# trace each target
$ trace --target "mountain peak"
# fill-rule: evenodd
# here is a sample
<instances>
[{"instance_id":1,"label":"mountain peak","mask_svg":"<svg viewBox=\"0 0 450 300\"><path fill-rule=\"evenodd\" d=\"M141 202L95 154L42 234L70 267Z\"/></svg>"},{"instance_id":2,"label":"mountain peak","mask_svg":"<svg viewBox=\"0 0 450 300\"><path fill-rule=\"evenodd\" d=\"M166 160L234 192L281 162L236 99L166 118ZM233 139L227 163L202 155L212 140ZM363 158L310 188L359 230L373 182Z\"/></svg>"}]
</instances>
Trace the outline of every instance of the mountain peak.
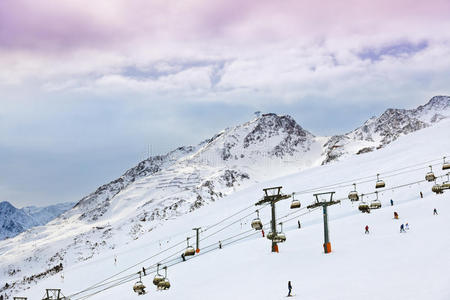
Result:
<instances>
[{"instance_id":1,"label":"mountain peak","mask_svg":"<svg viewBox=\"0 0 450 300\"><path fill-rule=\"evenodd\" d=\"M433 97L425 104L420 106L415 109L411 110L414 112L417 113L423 113L429 111L436 111L445 110L450 108L450 96L439 95Z\"/></svg>"}]
</instances>

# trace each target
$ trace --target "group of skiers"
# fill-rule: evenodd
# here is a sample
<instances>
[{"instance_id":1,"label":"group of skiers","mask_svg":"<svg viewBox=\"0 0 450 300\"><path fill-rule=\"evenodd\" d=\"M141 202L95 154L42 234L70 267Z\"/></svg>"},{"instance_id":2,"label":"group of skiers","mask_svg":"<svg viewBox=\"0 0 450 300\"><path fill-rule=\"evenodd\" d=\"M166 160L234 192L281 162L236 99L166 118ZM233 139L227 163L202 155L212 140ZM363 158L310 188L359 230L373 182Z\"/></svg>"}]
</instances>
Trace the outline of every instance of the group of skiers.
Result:
<instances>
[{"instance_id":1,"label":"group of skiers","mask_svg":"<svg viewBox=\"0 0 450 300\"><path fill-rule=\"evenodd\" d=\"M401 224L400 227L400 233L406 233L407 230L409 230L409 224L407 223L405 224ZM369 227L367 224L364 229L365 229L365 234L369 234ZM399 219L399 217L398 213L394 211L394 219ZM434 207L433 214L434 215L438 215L437 209L435 208ZM390 203L392 207L394 204L393 200L391 198ZM423 198L423 194L424 193L420 192L420 197Z\"/></svg>"},{"instance_id":2,"label":"group of skiers","mask_svg":"<svg viewBox=\"0 0 450 300\"><path fill-rule=\"evenodd\" d=\"M409 230L409 224L407 223L405 224L401 224L400 229L400 233L406 233L406 230Z\"/></svg>"}]
</instances>

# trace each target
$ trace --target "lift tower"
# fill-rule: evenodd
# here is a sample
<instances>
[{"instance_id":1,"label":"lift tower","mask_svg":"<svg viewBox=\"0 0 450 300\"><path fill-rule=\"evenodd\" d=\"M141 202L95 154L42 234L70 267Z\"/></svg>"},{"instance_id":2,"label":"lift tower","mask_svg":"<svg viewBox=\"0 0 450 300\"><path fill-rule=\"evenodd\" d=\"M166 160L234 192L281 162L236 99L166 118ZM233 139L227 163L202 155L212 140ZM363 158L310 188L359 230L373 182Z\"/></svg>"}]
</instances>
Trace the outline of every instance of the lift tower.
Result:
<instances>
[{"instance_id":1,"label":"lift tower","mask_svg":"<svg viewBox=\"0 0 450 300\"><path fill-rule=\"evenodd\" d=\"M333 200L333 194L336 192L326 192L322 193L318 193L313 195L316 199L316 202L306 207L309 209L312 209L317 207L322 206L323 210L324 232L324 245L323 245L325 254L326 253L330 253L331 251L331 245L329 239L328 226L328 222L327 207L336 204L340 203L340 200L334 201ZM329 200L325 199L324 199L326 195L329 195ZM319 196L321 196L322 200L319 200Z\"/></svg>"},{"instance_id":2,"label":"lift tower","mask_svg":"<svg viewBox=\"0 0 450 300\"><path fill-rule=\"evenodd\" d=\"M272 252L277 252L277 247L278 249L277 242L272 238L276 237L277 233L276 226L275 203L281 200L286 199L291 197L291 195L285 195L281 194L281 190L282 188L283 187L279 186L277 187L267 188L263 189L264 193L264 196L262 200L258 201L255 205L261 205L266 203L270 203L271 205L271 211L272 215L271 224L271 229L272 235L268 234L268 238L272 240Z\"/></svg>"},{"instance_id":3,"label":"lift tower","mask_svg":"<svg viewBox=\"0 0 450 300\"><path fill-rule=\"evenodd\" d=\"M200 231L201 227L196 227L198 228L194 228L192 229L196 231L196 253L199 253L200 251L199 245L200 241Z\"/></svg>"},{"instance_id":4,"label":"lift tower","mask_svg":"<svg viewBox=\"0 0 450 300\"><path fill-rule=\"evenodd\" d=\"M62 300L66 299L62 293L61 294L61 289L46 289L46 293L42 299L43 300Z\"/></svg>"}]
</instances>

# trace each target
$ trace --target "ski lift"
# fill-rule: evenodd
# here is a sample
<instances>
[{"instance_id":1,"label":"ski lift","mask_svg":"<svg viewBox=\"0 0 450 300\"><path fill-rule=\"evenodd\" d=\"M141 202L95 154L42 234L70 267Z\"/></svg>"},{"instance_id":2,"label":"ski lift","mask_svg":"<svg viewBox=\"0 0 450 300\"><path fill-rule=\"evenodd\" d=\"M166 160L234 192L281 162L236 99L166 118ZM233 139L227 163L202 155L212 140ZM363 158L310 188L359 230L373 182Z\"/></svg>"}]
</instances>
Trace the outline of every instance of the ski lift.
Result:
<instances>
[{"instance_id":1,"label":"ski lift","mask_svg":"<svg viewBox=\"0 0 450 300\"><path fill-rule=\"evenodd\" d=\"M136 282L133 287L133 291L137 293L138 295L142 295L146 294L145 288L146 288L141 279L141 270L139 273L139 281Z\"/></svg>"},{"instance_id":2,"label":"ski lift","mask_svg":"<svg viewBox=\"0 0 450 300\"><path fill-rule=\"evenodd\" d=\"M450 189L450 173L445 174L447 175L447 181L443 182L441 185L442 189Z\"/></svg>"},{"instance_id":3,"label":"ski lift","mask_svg":"<svg viewBox=\"0 0 450 300\"><path fill-rule=\"evenodd\" d=\"M369 208L372 209L377 209L381 208L382 205L380 200L378 198L378 193L376 190L375 194L376 192L376 199L371 202Z\"/></svg>"},{"instance_id":4,"label":"ski lift","mask_svg":"<svg viewBox=\"0 0 450 300\"><path fill-rule=\"evenodd\" d=\"M164 267L165 273L165 274L164 278L160 281L158 282L157 287L158 289L163 290L169 289L171 285L170 284L169 280L167 278L167 266Z\"/></svg>"},{"instance_id":5,"label":"ski lift","mask_svg":"<svg viewBox=\"0 0 450 300\"><path fill-rule=\"evenodd\" d=\"M375 188L383 188L385 187L385 183L384 181L379 179L379 174L377 174L377 179Z\"/></svg>"},{"instance_id":6,"label":"ski lift","mask_svg":"<svg viewBox=\"0 0 450 300\"><path fill-rule=\"evenodd\" d=\"M153 283L155 286L159 286L158 285L164 278L163 276L159 274L159 268L160 264L158 262L157 267L156 275L154 276Z\"/></svg>"},{"instance_id":7,"label":"ski lift","mask_svg":"<svg viewBox=\"0 0 450 300\"><path fill-rule=\"evenodd\" d=\"M185 256L191 256L195 255L195 249L191 246L189 244L189 237L187 237L187 247L184 253Z\"/></svg>"},{"instance_id":8,"label":"ski lift","mask_svg":"<svg viewBox=\"0 0 450 300\"><path fill-rule=\"evenodd\" d=\"M299 200L295 200L294 198L294 194L296 193L292 193L292 197L293 199L290 206L290 209L294 209L302 207L301 206L301 204Z\"/></svg>"},{"instance_id":9,"label":"ski lift","mask_svg":"<svg viewBox=\"0 0 450 300\"><path fill-rule=\"evenodd\" d=\"M450 169L450 162L446 162L446 158L444 155L443 159L443 163L442 170L445 170Z\"/></svg>"},{"instance_id":10,"label":"ski lift","mask_svg":"<svg viewBox=\"0 0 450 300\"><path fill-rule=\"evenodd\" d=\"M437 194L442 194L443 192L442 186L439 184L435 184L434 186L433 184L432 191L433 192Z\"/></svg>"},{"instance_id":11,"label":"ski lift","mask_svg":"<svg viewBox=\"0 0 450 300\"><path fill-rule=\"evenodd\" d=\"M252 220L251 227L256 230L261 230L263 226L263 225L259 217L259 212L260 211L256 210L257 216L256 218Z\"/></svg>"},{"instance_id":12,"label":"ski lift","mask_svg":"<svg viewBox=\"0 0 450 300\"><path fill-rule=\"evenodd\" d=\"M282 231L282 223L280 223L281 227L281 231L279 232L269 232L267 236L268 239L278 243L285 242L286 240L286 236Z\"/></svg>"},{"instance_id":13,"label":"ski lift","mask_svg":"<svg viewBox=\"0 0 450 300\"><path fill-rule=\"evenodd\" d=\"M280 224L280 232L276 233L274 237L273 236L273 241L279 243L285 242L286 240L286 235L283 233L282 228L283 223L282 222L278 223Z\"/></svg>"},{"instance_id":14,"label":"ski lift","mask_svg":"<svg viewBox=\"0 0 450 300\"><path fill-rule=\"evenodd\" d=\"M431 182L435 181L436 178L432 170L432 166L430 164L429 168L430 166L430 170L425 176L425 180L429 182Z\"/></svg>"},{"instance_id":15,"label":"ski lift","mask_svg":"<svg viewBox=\"0 0 450 300\"><path fill-rule=\"evenodd\" d=\"M363 213L370 213L370 209L369 205L365 202L364 203L363 198L364 194L361 194L361 201L358 207L359 210Z\"/></svg>"},{"instance_id":16,"label":"ski lift","mask_svg":"<svg viewBox=\"0 0 450 300\"><path fill-rule=\"evenodd\" d=\"M358 192L356 190L356 183L354 183L353 186L354 186L354 190L349 192L348 197L352 202L354 201L358 201L359 199Z\"/></svg>"}]
</instances>

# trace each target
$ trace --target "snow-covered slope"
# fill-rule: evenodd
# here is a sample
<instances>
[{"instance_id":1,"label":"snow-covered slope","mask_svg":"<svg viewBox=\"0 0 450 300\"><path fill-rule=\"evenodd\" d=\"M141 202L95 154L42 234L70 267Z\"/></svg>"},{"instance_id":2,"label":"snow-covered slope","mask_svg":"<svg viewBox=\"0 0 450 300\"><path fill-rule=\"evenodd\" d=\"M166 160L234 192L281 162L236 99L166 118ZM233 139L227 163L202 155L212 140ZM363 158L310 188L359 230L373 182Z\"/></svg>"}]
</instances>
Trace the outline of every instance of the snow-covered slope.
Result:
<instances>
[{"instance_id":1,"label":"snow-covered slope","mask_svg":"<svg viewBox=\"0 0 450 300\"><path fill-rule=\"evenodd\" d=\"M30 228L36 226L44 225L47 223L73 207L76 203L64 203L43 207L39 207L31 206L18 209L8 202L4 201L0 203L0 240L13 237Z\"/></svg>"},{"instance_id":2,"label":"snow-covered slope","mask_svg":"<svg viewBox=\"0 0 450 300\"><path fill-rule=\"evenodd\" d=\"M63 213L73 208L77 204L72 202L68 202L66 203L61 203L44 207L28 206L21 209L22 210L29 215L34 219L35 219L38 225L44 225L50 221L57 217Z\"/></svg>"},{"instance_id":3,"label":"snow-covered slope","mask_svg":"<svg viewBox=\"0 0 450 300\"><path fill-rule=\"evenodd\" d=\"M169 265L168 276L172 285L170 290L156 292L151 282L154 269L148 269L149 276L142 278L152 299L210 299L213 294L215 299L283 299L287 292L287 281L292 280L295 295L307 299L448 299L450 295L449 255L450 239L446 238L450 210L449 191L437 196L430 191L433 183L421 182L431 163L437 176L445 174L440 168L442 155L449 154L450 140L443 138L450 127L450 120L444 120L438 124L405 136L377 151L328 165L315 167L308 170L252 185L203 208L164 222L150 233L132 243L123 243L112 249L104 249L93 258L83 262L76 262L76 253L66 252L64 259L55 258L54 264L63 263L64 269L55 276L43 277L28 290L14 293L32 298L40 297L46 287L62 288L63 293L73 299L80 299L85 295L76 293L123 270L117 277L131 275L122 284L93 295L88 299L137 299L131 288L137 278L136 272L159 262ZM322 248L323 238L322 215L320 210L310 211L305 209L289 216L289 200L277 203L277 215L287 236L287 241L280 245L280 254L270 253L270 242L258 232L246 232L254 215L252 205L262 197L262 188L281 185L285 193L296 192L304 207L313 202L313 192L334 190L336 199L343 199L342 204L329 207L332 254L324 255ZM353 181L357 183L358 192L368 194L373 192L377 173L381 174L387 186L378 193L384 207L368 215L359 213L356 206L345 199ZM179 255L185 246L184 240L197 225L203 228L200 254L183 263ZM3 257L10 262L21 255L3 241L0 248ZM33 247L33 234L20 241L23 251ZM261 219L266 223L269 219L269 208L261 208ZM407 233L399 234L399 224L408 222L410 226ZM95 241L101 243L106 227L99 229ZM48 228L34 234L53 238ZM31 259L29 265L45 265L45 261ZM244 211L217 225L213 225L240 210ZM20 279L22 275L12 273L7 280ZM364 235L364 225L369 225L371 233ZM392 218L394 210L400 214L399 221ZM125 230L120 233L123 241L127 241ZM38 256L48 244L42 244L39 248ZM374 201L375 195L369 195L365 201ZM109 284L85 293L100 291ZM297 229L297 220L302 221L302 229ZM223 241L223 249L218 249L218 240ZM433 216L433 208L438 209L439 215ZM389 206L389 199L394 199L394 207ZM422 200L418 194L421 190L425 196ZM34 243L44 242L41 236ZM80 251L87 245L79 245ZM113 263L116 255L118 264Z\"/></svg>"},{"instance_id":4,"label":"snow-covered slope","mask_svg":"<svg viewBox=\"0 0 450 300\"><path fill-rule=\"evenodd\" d=\"M408 165L418 161L442 156L448 149L448 141L441 139L429 140L429 136L438 137L445 136L449 127L448 119L441 117L448 115L450 97L435 97L427 104L409 113L386 113L366 124L368 129L360 129L365 135L357 135L358 129L348 135L351 142L329 148L330 141L337 138L317 137L305 130L290 117L267 114L246 123L225 130L196 146L181 147L163 156L152 157L126 172L123 176L103 186L84 198L72 209L43 227L34 228L14 238L0 243L0 282L16 283L12 290L21 289L35 281L40 282L50 274L61 273L60 263L66 269L82 269L100 263L105 269L104 274L115 271L102 263L106 260L110 261L115 254L134 257L125 262L131 262L156 250L175 237L186 236L193 226L211 224L230 213L255 201L264 186L282 184L288 186L291 192L294 188L307 189L327 183L341 182L343 178L356 178L358 173L371 175L389 170L392 163ZM412 116L428 123L422 131L407 130L409 121L413 123ZM339 161L320 167L324 160L330 161L330 150L344 149ZM376 145L380 150L365 155L355 156L350 155L369 145ZM415 145L418 141L417 151L409 151L407 156L400 152ZM95 278L86 277L86 282L95 282ZM71 286L68 290L75 291L79 286ZM221 234L230 233L226 229Z\"/></svg>"}]
</instances>

